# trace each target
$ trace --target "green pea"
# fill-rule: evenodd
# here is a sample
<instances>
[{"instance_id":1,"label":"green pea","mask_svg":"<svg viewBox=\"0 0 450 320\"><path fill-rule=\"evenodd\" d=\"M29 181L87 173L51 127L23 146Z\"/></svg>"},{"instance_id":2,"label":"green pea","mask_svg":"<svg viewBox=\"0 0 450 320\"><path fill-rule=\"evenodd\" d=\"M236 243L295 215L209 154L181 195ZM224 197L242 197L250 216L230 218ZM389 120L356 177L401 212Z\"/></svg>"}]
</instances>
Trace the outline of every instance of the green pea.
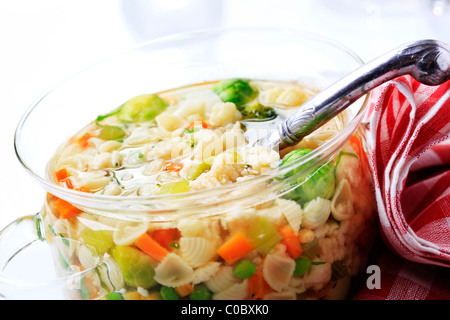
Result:
<instances>
[{"instance_id":1,"label":"green pea","mask_svg":"<svg viewBox=\"0 0 450 320\"><path fill-rule=\"evenodd\" d=\"M180 298L179 294L178 294L174 288L165 286L162 286L160 290L160 294L162 299L165 300L179 300Z\"/></svg>"},{"instance_id":2,"label":"green pea","mask_svg":"<svg viewBox=\"0 0 450 320\"><path fill-rule=\"evenodd\" d=\"M296 259L295 261L296 265L295 266L294 272L294 276L300 276L305 274L309 269L311 265L311 261L310 258L304 255L303 255Z\"/></svg>"},{"instance_id":3,"label":"green pea","mask_svg":"<svg viewBox=\"0 0 450 320\"><path fill-rule=\"evenodd\" d=\"M256 267L254 263L250 260L249 259L245 259L243 260L242 260L237 263L236 264L234 268L234 272L236 276L243 279L247 279L251 277L256 271Z\"/></svg>"},{"instance_id":4,"label":"green pea","mask_svg":"<svg viewBox=\"0 0 450 320\"><path fill-rule=\"evenodd\" d=\"M189 298L192 300L211 300L212 294L212 293L206 286L200 285L195 287L193 292L191 294L190 292Z\"/></svg>"},{"instance_id":5,"label":"green pea","mask_svg":"<svg viewBox=\"0 0 450 320\"><path fill-rule=\"evenodd\" d=\"M124 299L123 295L119 292L112 292L110 293L106 296L108 300L124 300Z\"/></svg>"}]
</instances>

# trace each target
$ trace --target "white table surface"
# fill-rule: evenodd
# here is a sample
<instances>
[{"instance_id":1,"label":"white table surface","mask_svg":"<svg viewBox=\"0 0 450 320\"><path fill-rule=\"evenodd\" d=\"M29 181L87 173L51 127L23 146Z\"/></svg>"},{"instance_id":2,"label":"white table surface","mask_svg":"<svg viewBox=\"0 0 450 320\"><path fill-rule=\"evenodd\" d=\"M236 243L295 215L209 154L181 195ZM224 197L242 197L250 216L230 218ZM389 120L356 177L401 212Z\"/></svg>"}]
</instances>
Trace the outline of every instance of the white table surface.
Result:
<instances>
[{"instance_id":1,"label":"white table surface","mask_svg":"<svg viewBox=\"0 0 450 320\"><path fill-rule=\"evenodd\" d=\"M426 38L438 39L450 43L450 3L444 11L439 7L432 8L431 0L271 0L147 0L80 0L76 1L60 0L0 0L0 103L2 118L0 126L2 141L0 180L0 229L20 216L38 213L43 202L44 192L22 167L16 158L13 143L15 127L28 106L53 84L82 68L112 54L134 46L138 43L158 36L209 27L264 26L296 27L324 35L341 42L367 61L386 51L406 42Z\"/></svg>"}]
</instances>

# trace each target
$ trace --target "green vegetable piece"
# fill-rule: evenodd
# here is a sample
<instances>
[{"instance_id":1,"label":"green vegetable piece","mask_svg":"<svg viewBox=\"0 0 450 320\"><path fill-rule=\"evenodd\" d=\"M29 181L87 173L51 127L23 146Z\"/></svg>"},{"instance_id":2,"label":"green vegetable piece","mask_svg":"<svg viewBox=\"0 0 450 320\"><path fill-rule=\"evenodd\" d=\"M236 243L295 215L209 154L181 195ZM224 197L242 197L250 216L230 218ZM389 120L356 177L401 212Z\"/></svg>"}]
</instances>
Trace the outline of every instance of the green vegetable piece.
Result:
<instances>
[{"instance_id":1,"label":"green vegetable piece","mask_svg":"<svg viewBox=\"0 0 450 320\"><path fill-rule=\"evenodd\" d=\"M249 231L248 236L249 239L257 251L263 254L267 254L271 251L274 246L280 242L282 238L272 223L265 217L261 216L253 223Z\"/></svg>"},{"instance_id":2,"label":"green vegetable piece","mask_svg":"<svg viewBox=\"0 0 450 320\"><path fill-rule=\"evenodd\" d=\"M309 269L311 265L311 261L309 257L304 255L301 256L295 260L295 263L294 276L300 276L305 274Z\"/></svg>"},{"instance_id":3,"label":"green vegetable piece","mask_svg":"<svg viewBox=\"0 0 450 320\"><path fill-rule=\"evenodd\" d=\"M125 283L129 286L136 287L150 288L157 284L154 279L156 262L146 254L135 248L130 246L116 246L111 251L112 256L118 263L121 269Z\"/></svg>"},{"instance_id":4,"label":"green vegetable piece","mask_svg":"<svg viewBox=\"0 0 450 320\"><path fill-rule=\"evenodd\" d=\"M131 122L140 122L153 120L156 116L163 112L167 107L168 103L155 94L143 94L132 98L124 103L120 108L118 116L122 121Z\"/></svg>"},{"instance_id":5,"label":"green vegetable piece","mask_svg":"<svg viewBox=\"0 0 450 320\"><path fill-rule=\"evenodd\" d=\"M256 267L254 263L249 259L245 259L240 261L234 266L234 272L236 276L242 279L247 279L251 277L256 271Z\"/></svg>"},{"instance_id":6,"label":"green vegetable piece","mask_svg":"<svg viewBox=\"0 0 450 320\"><path fill-rule=\"evenodd\" d=\"M105 140L119 140L125 137L126 133L121 127L117 126L108 125L104 125L101 130L98 136L98 138Z\"/></svg>"},{"instance_id":7,"label":"green vegetable piece","mask_svg":"<svg viewBox=\"0 0 450 320\"><path fill-rule=\"evenodd\" d=\"M86 245L93 247L96 250L97 254L102 254L106 252L114 245L113 238L113 231L105 230L93 230L89 228L86 228L81 231L81 237Z\"/></svg>"},{"instance_id":8,"label":"green vegetable piece","mask_svg":"<svg viewBox=\"0 0 450 320\"><path fill-rule=\"evenodd\" d=\"M180 298L179 294L178 294L174 288L165 286L162 286L160 290L160 294L162 299L165 300L179 300Z\"/></svg>"},{"instance_id":9,"label":"green vegetable piece","mask_svg":"<svg viewBox=\"0 0 450 320\"><path fill-rule=\"evenodd\" d=\"M188 192L189 190L189 182L186 180L179 180L181 181L170 182L163 184L160 189L158 193L160 195L175 194Z\"/></svg>"},{"instance_id":10,"label":"green vegetable piece","mask_svg":"<svg viewBox=\"0 0 450 320\"><path fill-rule=\"evenodd\" d=\"M91 296L92 296L90 291L89 288L85 282L86 278L85 280L84 278L80 280L80 289L79 289L81 297L84 300L91 298Z\"/></svg>"},{"instance_id":11,"label":"green vegetable piece","mask_svg":"<svg viewBox=\"0 0 450 320\"><path fill-rule=\"evenodd\" d=\"M227 102L233 102L236 106L239 111L241 111L243 105L253 99L257 93L250 85L248 81L243 79L227 79L219 82L215 84L212 90L220 97L222 101Z\"/></svg>"},{"instance_id":12,"label":"green vegetable piece","mask_svg":"<svg viewBox=\"0 0 450 320\"><path fill-rule=\"evenodd\" d=\"M318 168L313 169L306 174L302 174L308 167L312 165L311 161L309 161L288 172L288 173L282 176L278 177L278 179L284 179L298 174L299 176L294 183L299 186L287 194L286 197L296 201L303 205L307 202L319 197L326 199L330 199L334 195L335 189L335 183L334 164L330 162ZM304 156L313 150L309 149L296 149L287 154L284 158L280 166L286 165Z\"/></svg>"},{"instance_id":13,"label":"green vegetable piece","mask_svg":"<svg viewBox=\"0 0 450 320\"><path fill-rule=\"evenodd\" d=\"M211 164L207 164L206 162L202 162L202 163L194 165L188 170L186 178L189 180L194 180L198 177L204 172L210 169L211 168Z\"/></svg>"},{"instance_id":14,"label":"green vegetable piece","mask_svg":"<svg viewBox=\"0 0 450 320\"><path fill-rule=\"evenodd\" d=\"M276 111L271 107L265 106L260 103L257 99L256 99L251 102L247 104L244 105L240 111L242 115L244 120L252 119L257 120L269 120L274 119L277 115Z\"/></svg>"},{"instance_id":15,"label":"green vegetable piece","mask_svg":"<svg viewBox=\"0 0 450 320\"><path fill-rule=\"evenodd\" d=\"M200 285L195 287L193 292L190 293L189 298L192 300L211 300L212 296L212 292L205 286L204 285Z\"/></svg>"},{"instance_id":16,"label":"green vegetable piece","mask_svg":"<svg viewBox=\"0 0 450 320\"><path fill-rule=\"evenodd\" d=\"M108 300L124 300L124 299L123 295L119 292L118 292L114 291L116 292L112 292L106 295L107 299Z\"/></svg>"}]
</instances>

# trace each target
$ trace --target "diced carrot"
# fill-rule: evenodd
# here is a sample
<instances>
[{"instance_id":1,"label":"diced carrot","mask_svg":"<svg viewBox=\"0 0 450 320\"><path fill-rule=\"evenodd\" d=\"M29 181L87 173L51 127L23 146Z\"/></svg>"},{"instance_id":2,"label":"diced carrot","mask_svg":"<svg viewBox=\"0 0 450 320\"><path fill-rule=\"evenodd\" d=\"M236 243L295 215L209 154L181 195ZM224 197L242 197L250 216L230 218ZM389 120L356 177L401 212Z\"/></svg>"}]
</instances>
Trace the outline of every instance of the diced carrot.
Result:
<instances>
[{"instance_id":1,"label":"diced carrot","mask_svg":"<svg viewBox=\"0 0 450 320\"><path fill-rule=\"evenodd\" d=\"M154 230L150 232L150 237L163 247L168 250L172 249L171 248L170 244L175 242L179 240L180 236L180 231L176 228L172 228L168 229L164 229Z\"/></svg>"},{"instance_id":2,"label":"diced carrot","mask_svg":"<svg viewBox=\"0 0 450 320\"><path fill-rule=\"evenodd\" d=\"M248 283L249 295L250 300L252 300L263 299L265 294L270 291L270 287L269 286L264 279L262 269L258 268L254 274L248 279Z\"/></svg>"},{"instance_id":3,"label":"diced carrot","mask_svg":"<svg viewBox=\"0 0 450 320\"><path fill-rule=\"evenodd\" d=\"M174 163L169 163L169 164L165 166L164 170L170 172L179 172L183 167L183 165L182 164Z\"/></svg>"},{"instance_id":4,"label":"diced carrot","mask_svg":"<svg viewBox=\"0 0 450 320\"><path fill-rule=\"evenodd\" d=\"M57 181L60 182L68 178L68 176L69 176L66 168L62 168L62 169L56 171L55 174Z\"/></svg>"},{"instance_id":5,"label":"diced carrot","mask_svg":"<svg viewBox=\"0 0 450 320\"><path fill-rule=\"evenodd\" d=\"M89 144L88 140L93 137L95 136L89 133L86 133L77 140L78 144L84 149L85 147L86 149Z\"/></svg>"},{"instance_id":6,"label":"diced carrot","mask_svg":"<svg viewBox=\"0 0 450 320\"><path fill-rule=\"evenodd\" d=\"M243 232L239 231L231 238L227 241L219 248L217 252L228 264L232 264L244 257L252 251L254 250L254 248L250 241L246 237Z\"/></svg>"},{"instance_id":7,"label":"diced carrot","mask_svg":"<svg viewBox=\"0 0 450 320\"><path fill-rule=\"evenodd\" d=\"M58 198L55 202L55 207L60 214L60 217L64 218L69 220L78 214L82 212L81 210L74 206L70 203L62 199Z\"/></svg>"},{"instance_id":8,"label":"diced carrot","mask_svg":"<svg viewBox=\"0 0 450 320\"><path fill-rule=\"evenodd\" d=\"M159 262L166 256L169 252L151 237L148 233L144 233L135 241L135 245L141 250L148 255Z\"/></svg>"},{"instance_id":9,"label":"diced carrot","mask_svg":"<svg viewBox=\"0 0 450 320\"><path fill-rule=\"evenodd\" d=\"M195 121L191 123L190 124L186 129L192 129L196 127L201 127L205 129L209 128L209 125L203 120L199 120L201 121Z\"/></svg>"},{"instance_id":10,"label":"diced carrot","mask_svg":"<svg viewBox=\"0 0 450 320\"><path fill-rule=\"evenodd\" d=\"M74 190L82 192L90 193L90 190L85 187L81 186L83 187L81 187L74 189Z\"/></svg>"},{"instance_id":11,"label":"diced carrot","mask_svg":"<svg viewBox=\"0 0 450 320\"><path fill-rule=\"evenodd\" d=\"M299 241L292 227L288 225L283 225L279 230L280 235L281 234L282 238L281 242L286 246L286 249L289 254L293 259L297 259L301 255L303 251Z\"/></svg>"},{"instance_id":12,"label":"diced carrot","mask_svg":"<svg viewBox=\"0 0 450 320\"><path fill-rule=\"evenodd\" d=\"M189 283L182 286L176 287L175 290L180 296L180 297L184 297L188 295L195 290L194 289L193 284Z\"/></svg>"}]
</instances>

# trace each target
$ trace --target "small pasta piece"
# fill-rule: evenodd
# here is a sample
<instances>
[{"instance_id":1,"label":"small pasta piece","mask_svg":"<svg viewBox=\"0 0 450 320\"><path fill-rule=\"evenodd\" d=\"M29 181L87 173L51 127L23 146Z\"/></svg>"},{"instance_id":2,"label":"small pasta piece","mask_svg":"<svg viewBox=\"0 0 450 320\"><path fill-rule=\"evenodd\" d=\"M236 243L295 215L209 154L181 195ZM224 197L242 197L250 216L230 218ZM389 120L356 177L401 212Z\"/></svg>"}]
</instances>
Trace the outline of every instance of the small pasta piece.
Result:
<instances>
[{"instance_id":1,"label":"small pasta piece","mask_svg":"<svg viewBox=\"0 0 450 320\"><path fill-rule=\"evenodd\" d=\"M125 245L123 246L131 245L135 242L138 237L145 233L148 229L148 225L144 223L141 223L133 225L126 223L119 223L115 229L113 233L113 240L116 245Z\"/></svg>"},{"instance_id":2,"label":"small pasta piece","mask_svg":"<svg viewBox=\"0 0 450 320\"><path fill-rule=\"evenodd\" d=\"M312 265L308 272L305 276L305 286L314 290L319 290L323 288L330 280L332 275L331 266L330 262L318 265Z\"/></svg>"},{"instance_id":3,"label":"small pasta piece","mask_svg":"<svg viewBox=\"0 0 450 320\"><path fill-rule=\"evenodd\" d=\"M77 255L81 265L86 269L94 267L97 263L99 259L94 249L83 244L82 244L78 247L77 251Z\"/></svg>"},{"instance_id":4,"label":"small pasta piece","mask_svg":"<svg viewBox=\"0 0 450 320\"><path fill-rule=\"evenodd\" d=\"M285 253L281 254L277 252L268 254L265 259L263 265L263 273L265 281L269 284L270 287L276 291L280 292L289 285L289 282L293 274L295 267L295 261L289 257Z\"/></svg>"},{"instance_id":5,"label":"small pasta piece","mask_svg":"<svg viewBox=\"0 0 450 320\"><path fill-rule=\"evenodd\" d=\"M204 264L210 260L215 256L216 252L215 248L208 239L200 237L182 237L179 242L179 254L191 267L195 268L200 266Z\"/></svg>"},{"instance_id":6,"label":"small pasta piece","mask_svg":"<svg viewBox=\"0 0 450 320\"><path fill-rule=\"evenodd\" d=\"M168 253L163 259L159 265L155 269L155 274L154 279L159 283L166 286L172 287L176 287L184 285L192 282L194 278L194 270L179 256L173 253Z\"/></svg>"},{"instance_id":7,"label":"small pasta piece","mask_svg":"<svg viewBox=\"0 0 450 320\"><path fill-rule=\"evenodd\" d=\"M242 119L242 115L237 109L234 103L230 102L219 102L214 105L211 113L209 117L209 123L213 125L218 127L228 125L226 124L232 123L238 121Z\"/></svg>"},{"instance_id":8,"label":"small pasta piece","mask_svg":"<svg viewBox=\"0 0 450 320\"><path fill-rule=\"evenodd\" d=\"M331 201L329 200L318 197L318 198L311 200L304 209L303 214L303 218L302 222L303 226L310 229L314 229L324 224L328 219L330 215L331 211Z\"/></svg>"},{"instance_id":9,"label":"small pasta piece","mask_svg":"<svg viewBox=\"0 0 450 320\"><path fill-rule=\"evenodd\" d=\"M181 117L175 115L167 114L166 115L165 113L160 115L155 118L157 124L159 128L167 132L171 132L176 130L180 128L184 128L188 126L190 124L186 120Z\"/></svg>"},{"instance_id":10,"label":"small pasta piece","mask_svg":"<svg viewBox=\"0 0 450 320\"><path fill-rule=\"evenodd\" d=\"M103 143L99 146L99 151L102 153L108 152L110 153L118 149L122 146L122 143L119 142L114 140L110 140Z\"/></svg>"},{"instance_id":11,"label":"small pasta piece","mask_svg":"<svg viewBox=\"0 0 450 320\"><path fill-rule=\"evenodd\" d=\"M240 126L240 122L237 122L233 127L231 130L227 130L222 134L221 139L223 143L223 150L234 149L238 148L246 143L246 140L243 131Z\"/></svg>"},{"instance_id":12,"label":"small pasta piece","mask_svg":"<svg viewBox=\"0 0 450 320\"><path fill-rule=\"evenodd\" d=\"M245 300L248 296L248 280L246 279L240 283L236 283L234 284L230 287L220 292L213 294L212 299L215 300Z\"/></svg>"},{"instance_id":13,"label":"small pasta piece","mask_svg":"<svg viewBox=\"0 0 450 320\"><path fill-rule=\"evenodd\" d=\"M276 292L270 292L265 295L264 296L263 300L296 300L296 292L292 290L284 290L286 291Z\"/></svg>"},{"instance_id":14,"label":"small pasta piece","mask_svg":"<svg viewBox=\"0 0 450 320\"><path fill-rule=\"evenodd\" d=\"M213 277L204 283L211 291L215 293L223 291L229 288L241 280L235 275L232 266L222 266Z\"/></svg>"},{"instance_id":15,"label":"small pasta piece","mask_svg":"<svg viewBox=\"0 0 450 320\"><path fill-rule=\"evenodd\" d=\"M146 176L154 174L162 170L164 166L165 161L162 159L155 159L146 164L142 172L142 174Z\"/></svg>"},{"instance_id":16,"label":"small pasta piece","mask_svg":"<svg viewBox=\"0 0 450 320\"><path fill-rule=\"evenodd\" d=\"M302 221L303 211L300 206L300 205L295 202L295 201L279 198L276 201L287 221L294 231L296 235L298 234Z\"/></svg>"},{"instance_id":17,"label":"small pasta piece","mask_svg":"<svg viewBox=\"0 0 450 320\"><path fill-rule=\"evenodd\" d=\"M353 195L350 184L347 179L342 179L338 185L334 196L331 201L331 213L334 219L338 221L343 221L348 219L352 217L354 213L353 202Z\"/></svg>"},{"instance_id":18,"label":"small pasta piece","mask_svg":"<svg viewBox=\"0 0 450 320\"><path fill-rule=\"evenodd\" d=\"M134 129L131 133L124 141L127 145L142 145L147 143L156 142L160 140L159 130L154 130L159 128L149 128L145 127L141 126L143 127L138 127Z\"/></svg>"},{"instance_id":19,"label":"small pasta piece","mask_svg":"<svg viewBox=\"0 0 450 320\"><path fill-rule=\"evenodd\" d=\"M110 291L118 291L124 288L125 284L121 270L120 266L111 256L107 256L103 262L107 264L107 268L99 268L100 278L105 285L107 286Z\"/></svg>"},{"instance_id":20,"label":"small pasta piece","mask_svg":"<svg viewBox=\"0 0 450 320\"><path fill-rule=\"evenodd\" d=\"M214 274L216 274L220 267L220 262L214 261L210 261L194 270L194 276L193 283L194 285L200 283L208 281Z\"/></svg>"}]
</instances>

